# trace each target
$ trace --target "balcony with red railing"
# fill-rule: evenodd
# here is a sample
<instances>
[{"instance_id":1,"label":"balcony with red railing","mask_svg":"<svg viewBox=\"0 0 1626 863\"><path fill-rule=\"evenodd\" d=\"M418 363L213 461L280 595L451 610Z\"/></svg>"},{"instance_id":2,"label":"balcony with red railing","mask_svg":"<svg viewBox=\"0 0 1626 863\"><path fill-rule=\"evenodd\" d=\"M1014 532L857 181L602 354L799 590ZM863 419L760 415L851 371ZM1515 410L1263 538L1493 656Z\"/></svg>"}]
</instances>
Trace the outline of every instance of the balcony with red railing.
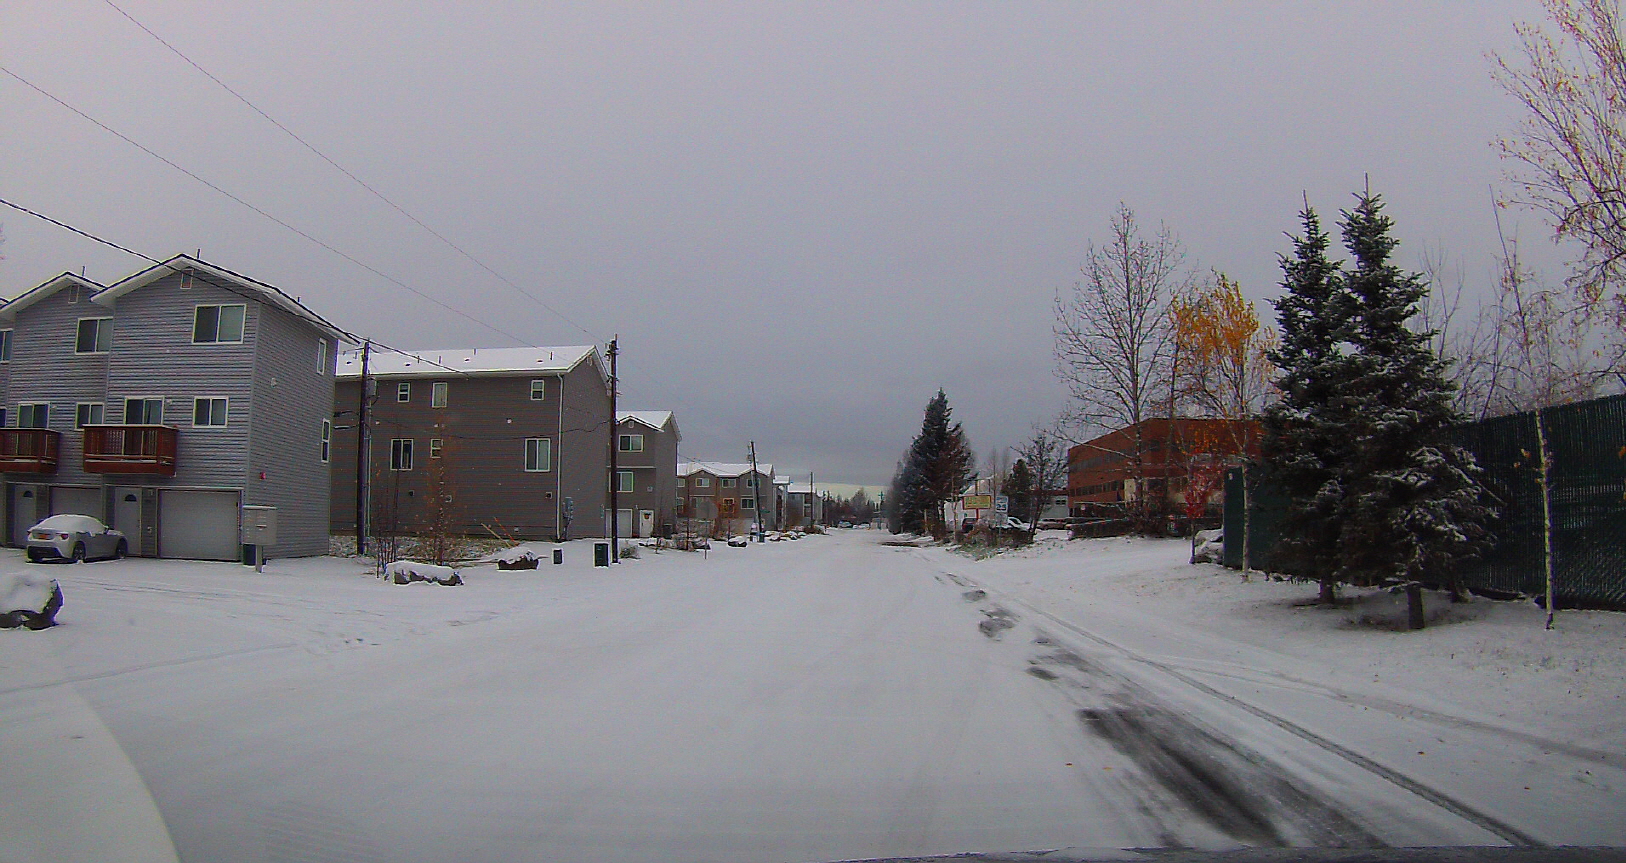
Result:
<instances>
[{"instance_id":1,"label":"balcony with red railing","mask_svg":"<svg viewBox=\"0 0 1626 863\"><path fill-rule=\"evenodd\" d=\"M31 428L0 428L0 472L15 473L54 474L58 467L61 433L47 429Z\"/></svg>"},{"instance_id":2,"label":"balcony with red railing","mask_svg":"<svg viewBox=\"0 0 1626 863\"><path fill-rule=\"evenodd\" d=\"M84 438L83 467L87 473L159 475L169 477L175 475L178 432L176 428L162 425L88 425L83 428Z\"/></svg>"}]
</instances>

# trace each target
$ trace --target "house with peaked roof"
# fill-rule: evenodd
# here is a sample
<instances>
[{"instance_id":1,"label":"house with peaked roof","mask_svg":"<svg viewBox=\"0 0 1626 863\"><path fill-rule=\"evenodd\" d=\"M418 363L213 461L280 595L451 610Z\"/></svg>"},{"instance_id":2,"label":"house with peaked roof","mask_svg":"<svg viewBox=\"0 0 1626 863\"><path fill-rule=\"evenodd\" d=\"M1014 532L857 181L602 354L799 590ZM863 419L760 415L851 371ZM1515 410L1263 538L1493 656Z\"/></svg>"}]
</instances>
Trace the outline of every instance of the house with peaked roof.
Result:
<instances>
[{"instance_id":1,"label":"house with peaked roof","mask_svg":"<svg viewBox=\"0 0 1626 863\"><path fill-rule=\"evenodd\" d=\"M691 526L693 533L744 533L759 524L766 529L776 529L778 525L777 504L772 465L759 462L754 471L750 463L696 462L679 463L677 470L677 517Z\"/></svg>"},{"instance_id":2,"label":"house with peaked roof","mask_svg":"<svg viewBox=\"0 0 1626 863\"><path fill-rule=\"evenodd\" d=\"M374 531L421 533L441 527L461 534L522 539L607 536L609 450L612 430L608 374L595 346L367 352L369 445L361 461L368 475L368 512ZM336 532L356 531L357 428L362 388L362 352L352 350L339 358L335 395L341 419L333 442L337 468L332 473L330 526Z\"/></svg>"},{"instance_id":3,"label":"house with peaked roof","mask_svg":"<svg viewBox=\"0 0 1626 863\"><path fill-rule=\"evenodd\" d=\"M616 429L618 536L632 538L672 535L675 529L676 490L678 447L682 438L673 413L669 411L618 411Z\"/></svg>"},{"instance_id":4,"label":"house with peaked roof","mask_svg":"<svg viewBox=\"0 0 1626 863\"><path fill-rule=\"evenodd\" d=\"M80 513L95 516L126 534L131 555L234 560L243 554L240 531L245 507L275 509L277 539L263 552L276 557L327 553L328 468L331 439L333 359L346 334L274 286L182 254L105 287L66 273L0 306L0 366L4 366L4 428L0 430L0 475L4 476L5 530L9 543L20 544L28 526L51 513Z\"/></svg>"}]
</instances>

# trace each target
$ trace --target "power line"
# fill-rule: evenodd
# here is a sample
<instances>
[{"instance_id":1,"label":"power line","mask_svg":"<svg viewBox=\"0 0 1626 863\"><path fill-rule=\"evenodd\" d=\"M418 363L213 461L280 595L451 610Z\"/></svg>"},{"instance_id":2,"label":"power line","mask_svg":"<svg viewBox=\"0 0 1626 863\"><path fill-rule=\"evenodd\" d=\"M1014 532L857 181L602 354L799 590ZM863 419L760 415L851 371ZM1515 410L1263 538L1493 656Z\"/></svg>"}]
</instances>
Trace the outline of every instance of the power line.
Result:
<instances>
[{"instance_id":1,"label":"power line","mask_svg":"<svg viewBox=\"0 0 1626 863\"><path fill-rule=\"evenodd\" d=\"M442 308L523 345L527 343L526 339L479 319L395 278L277 217L149 148L43 89L4 66L0 66L0 71L54 102L69 111L240 205L340 257Z\"/></svg>"},{"instance_id":2,"label":"power line","mask_svg":"<svg viewBox=\"0 0 1626 863\"><path fill-rule=\"evenodd\" d=\"M178 268L164 261L128 247L4 198L0 196L0 205L4 206L46 222L98 243L159 266L165 266L174 272L181 272ZM211 285L246 299L259 299L250 296L233 286L219 283L203 274L195 274L202 276L204 281ZM466 377L472 377L467 371L419 357L420 361L445 369L450 372ZM328 323L332 328L354 341L362 341L361 337ZM373 343L388 350L406 353L372 338ZM286 293L268 284L260 283L286 297Z\"/></svg>"},{"instance_id":3,"label":"power line","mask_svg":"<svg viewBox=\"0 0 1626 863\"><path fill-rule=\"evenodd\" d=\"M604 341L584 327L511 280L433 228L333 159L196 62L111 0L103 0L106 4L161 44L186 63L236 98L253 111L312 153L361 187L465 258L527 298L596 341Z\"/></svg>"}]
</instances>

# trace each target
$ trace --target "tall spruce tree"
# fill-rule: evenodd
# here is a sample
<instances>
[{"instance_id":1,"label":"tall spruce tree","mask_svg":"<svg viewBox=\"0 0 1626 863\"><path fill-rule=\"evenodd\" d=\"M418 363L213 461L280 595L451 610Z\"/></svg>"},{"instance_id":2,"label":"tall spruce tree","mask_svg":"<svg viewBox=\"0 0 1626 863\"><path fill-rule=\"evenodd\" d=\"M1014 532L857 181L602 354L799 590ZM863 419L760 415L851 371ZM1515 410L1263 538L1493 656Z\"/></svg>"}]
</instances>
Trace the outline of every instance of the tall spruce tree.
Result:
<instances>
[{"instance_id":1,"label":"tall spruce tree","mask_svg":"<svg viewBox=\"0 0 1626 863\"><path fill-rule=\"evenodd\" d=\"M903 473L905 481L903 488L911 521L917 515L924 530L938 536L945 532L941 506L956 496L974 479L974 458L961 424L951 422L953 412L942 389L926 405L921 432L913 442Z\"/></svg>"},{"instance_id":2,"label":"tall spruce tree","mask_svg":"<svg viewBox=\"0 0 1626 863\"><path fill-rule=\"evenodd\" d=\"M1482 501L1478 467L1471 454L1449 443L1450 427L1462 420L1451 404L1453 387L1446 378L1444 362L1431 349L1432 333L1408 328L1428 288L1419 274L1405 274L1389 261L1398 242L1391 236L1393 221L1383 214L1381 198L1368 192L1358 195L1356 208L1344 213L1341 223L1345 244L1355 261L1343 280L1352 304L1350 374L1339 386L1350 419L1346 434L1352 448L1344 468L1337 577L1352 584L1374 584L1391 578L1456 589L1456 565L1482 550L1491 513Z\"/></svg>"},{"instance_id":3,"label":"tall spruce tree","mask_svg":"<svg viewBox=\"0 0 1626 863\"><path fill-rule=\"evenodd\" d=\"M1019 458L1012 467L1005 484L1004 492L1008 499L1009 513L1031 523L1037 523L1039 510L1036 504L1036 493L1034 476L1025 459Z\"/></svg>"},{"instance_id":4,"label":"tall spruce tree","mask_svg":"<svg viewBox=\"0 0 1626 863\"><path fill-rule=\"evenodd\" d=\"M1263 412L1263 464L1260 478L1281 490L1288 499L1278 551L1285 569L1319 580L1322 602L1333 601L1339 562L1339 517L1345 497L1343 466L1349 461L1348 402L1340 396L1352 373L1347 347L1353 326L1354 301L1345 290L1340 267L1326 257L1331 242L1308 203L1300 215L1303 234L1293 238L1293 253L1281 257L1283 295L1276 302L1281 341L1268 357L1281 372L1276 384L1282 397Z\"/></svg>"}]
</instances>

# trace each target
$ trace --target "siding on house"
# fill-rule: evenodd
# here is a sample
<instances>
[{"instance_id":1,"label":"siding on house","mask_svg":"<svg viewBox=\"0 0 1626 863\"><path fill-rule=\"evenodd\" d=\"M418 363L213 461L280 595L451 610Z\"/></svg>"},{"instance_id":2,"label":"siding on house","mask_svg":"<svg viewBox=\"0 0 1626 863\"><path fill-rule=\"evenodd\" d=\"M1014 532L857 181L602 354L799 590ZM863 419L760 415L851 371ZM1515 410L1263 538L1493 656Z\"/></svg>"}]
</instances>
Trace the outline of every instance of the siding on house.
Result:
<instances>
[{"instance_id":1,"label":"siding on house","mask_svg":"<svg viewBox=\"0 0 1626 863\"><path fill-rule=\"evenodd\" d=\"M164 398L164 424L178 429L175 476L125 477L120 484L160 487L225 488L245 490L248 473L250 427L254 414L255 347L264 313L261 303L195 278L191 288L180 289L182 274L172 273L112 301L109 311L116 314L114 345L106 380L107 424L126 424L125 399L140 397ZM195 306L246 304L243 339L241 344L192 344ZM224 428L193 428L193 399L200 396L228 398L228 425Z\"/></svg>"},{"instance_id":2,"label":"siding on house","mask_svg":"<svg viewBox=\"0 0 1626 863\"><path fill-rule=\"evenodd\" d=\"M409 533L426 529L430 510L425 504L434 486L451 495L454 530L487 537L490 532L520 538L551 538L561 534L567 500L575 508L568 529L571 537L605 536L608 488L609 400L603 368L595 352L569 369L457 372L420 362L404 373L402 363L382 362L370 415L370 478L375 528L389 523L392 508L397 528ZM330 523L334 531L355 531L356 415L360 385L358 366L351 362L337 380L335 402L343 427L335 431ZM525 471L526 439L548 439L550 455L547 471ZM391 470L391 440L413 440L413 462L411 470ZM435 383L445 383L446 406L433 408L431 400ZM531 380L545 380L544 399L531 400ZM442 440L441 465L432 465L430 440ZM409 402L397 401L398 384L410 383Z\"/></svg>"},{"instance_id":3,"label":"siding on house","mask_svg":"<svg viewBox=\"0 0 1626 863\"><path fill-rule=\"evenodd\" d=\"M60 289L16 312L14 320L0 325L14 329L6 406L6 427L17 428L19 403L49 402L49 429L61 433L58 471L52 475L11 475L13 481L56 485L101 486L101 476L83 472L81 437L74 429L77 402L104 402L110 354L76 355L77 322L81 318L111 317L111 312L89 301L88 292L93 286L89 282ZM120 338L116 321L112 338L117 345Z\"/></svg>"},{"instance_id":4,"label":"siding on house","mask_svg":"<svg viewBox=\"0 0 1626 863\"><path fill-rule=\"evenodd\" d=\"M681 438L674 415L670 412L640 412L624 411L617 426L617 447L621 435L643 435L644 447L642 452L617 452L618 470L634 472L635 488L632 493L621 492L617 503L621 509L632 511L636 530L636 513L645 510L654 512L653 530L657 535L668 536L674 531L677 494L676 479L678 448Z\"/></svg>"},{"instance_id":5,"label":"siding on house","mask_svg":"<svg viewBox=\"0 0 1626 863\"><path fill-rule=\"evenodd\" d=\"M330 465L320 458L322 421L333 416L335 341L304 322L273 309L263 309L257 317L262 324L255 346L254 408L258 415L250 430L247 486L244 504L277 506L279 538L277 553L290 556L326 554L329 517ZM324 343L322 367L317 367L318 342ZM280 541L282 533L291 537L288 543Z\"/></svg>"}]
</instances>

